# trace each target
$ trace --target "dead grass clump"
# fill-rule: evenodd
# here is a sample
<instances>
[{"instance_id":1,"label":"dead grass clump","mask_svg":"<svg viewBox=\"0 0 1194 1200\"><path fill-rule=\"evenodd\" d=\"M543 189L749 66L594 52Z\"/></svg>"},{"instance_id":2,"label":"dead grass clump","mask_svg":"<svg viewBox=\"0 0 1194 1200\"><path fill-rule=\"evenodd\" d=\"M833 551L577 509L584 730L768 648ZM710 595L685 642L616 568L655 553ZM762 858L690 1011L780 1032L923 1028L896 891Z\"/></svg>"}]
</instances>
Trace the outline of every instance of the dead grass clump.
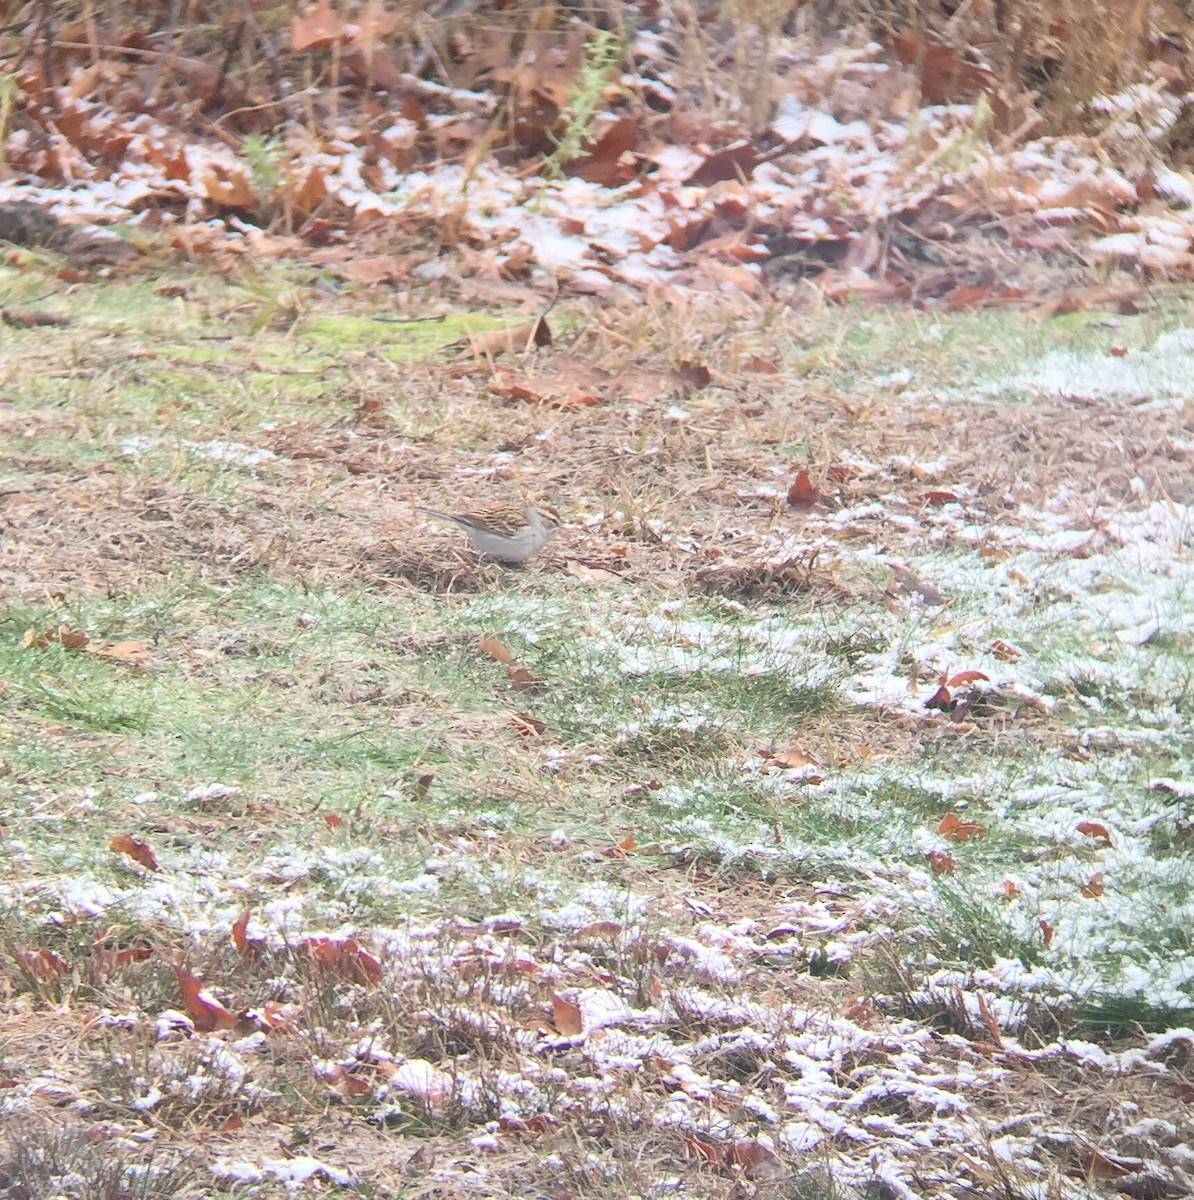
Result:
<instances>
[{"instance_id":1,"label":"dead grass clump","mask_svg":"<svg viewBox=\"0 0 1194 1200\"><path fill-rule=\"evenodd\" d=\"M405 545L389 540L361 548L356 555L360 573L379 584L406 582L419 590L437 594L472 593L480 591L498 576L499 568L487 565L479 560L451 551L446 556L437 556L433 550L419 545Z\"/></svg>"},{"instance_id":2,"label":"dead grass clump","mask_svg":"<svg viewBox=\"0 0 1194 1200\"><path fill-rule=\"evenodd\" d=\"M183 1200L210 1194L208 1177L201 1174L185 1151L143 1139L131 1140L120 1125L96 1122L87 1124L59 1110L51 1120L17 1113L6 1115L0 1139L0 1192L12 1197L62 1197L68 1200Z\"/></svg>"},{"instance_id":3,"label":"dead grass clump","mask_svg":"<svg viewBox=\"0 0 1194 1200\"><path fill-rule=\"evenodd\" d=\"M829 586L826 577L815 568L818 552L814 549L776 563L770 562L749 562L724 565L696 565L690 573L689 587L693 592L711 594L747 601L764 601L818 590L819 586Z\"/></svg>"}]
</instances>

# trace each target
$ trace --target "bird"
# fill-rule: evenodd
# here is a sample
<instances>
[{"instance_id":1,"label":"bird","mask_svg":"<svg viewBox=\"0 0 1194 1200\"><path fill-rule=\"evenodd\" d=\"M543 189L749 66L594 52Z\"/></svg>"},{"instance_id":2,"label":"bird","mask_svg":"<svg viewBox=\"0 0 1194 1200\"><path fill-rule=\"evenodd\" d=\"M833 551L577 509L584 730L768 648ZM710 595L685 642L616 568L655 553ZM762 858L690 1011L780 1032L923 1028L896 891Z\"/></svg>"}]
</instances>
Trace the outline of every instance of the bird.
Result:
<instances>
[{"instance_id":1,"label":"bird","mask_svg":"<svg viewBox=\"0 0 1194 1200\"><path fill-rule=\"evenodd\" d=\"M474 550L483 557L507 563L520 563L541 550L559 529L555 520L532 507L512 502L500 502L465 513L455 514L416 506L415 511L427 516L455 524L466 532Z\"/></svg>"}]
</instances>

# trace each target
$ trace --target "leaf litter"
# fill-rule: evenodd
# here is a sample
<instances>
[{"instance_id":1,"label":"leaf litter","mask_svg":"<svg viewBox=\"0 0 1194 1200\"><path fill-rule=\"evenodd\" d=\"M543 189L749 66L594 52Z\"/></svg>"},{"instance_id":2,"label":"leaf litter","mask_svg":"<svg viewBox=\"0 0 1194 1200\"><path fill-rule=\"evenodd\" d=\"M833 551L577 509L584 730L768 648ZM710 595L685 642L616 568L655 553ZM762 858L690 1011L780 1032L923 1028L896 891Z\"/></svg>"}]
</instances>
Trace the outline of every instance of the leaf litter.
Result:
<instances>
[{"instance_id":1,"label":"leaf litter","mask_svg":"<svg viewBox=\"0 0 1194 1200\"><path fill-rule=\"evenodd\" d=\"M476 387L527 407L497 437L525 437L527 471L567 482L580 503L569 524L593 562L567 559L570 578L641 587L674 578L703 597L751 587L852 599L882 636L852 660L841 694L914 738L980 738L992 729L1047 721L1058 747L1013 790L977 765L969 777L864 757L849 770L791 748L736 768L860 807L870 786L905 777L937 803L889 858L842 835L824 851L842 865L822 888L726 897L713 879L642 872L645 854L684 866L694 838L732 870L747 861L798 862L782 828L677 819L658 846L629 834L583 852L626 873L605 889L571 879L571 857L537 873L515 861L493 870L482 841L435 833L425 870L398 880L367 845L276 846L248 873L185 843L121 833L109 844L145 870L104 884L81 871L46 880L25 868L2 887L7 903L52 929L80 929L104 942L109 919L162 925L204 960L201 975L172 965L177 989L151 984L156 961L22 948L3 1027L6 1117L66 1103L84 1131L112 1144L142 1134L136 1112L225 1139L205 1165L222 1182L356 1186L361 1177L489 1194L516 1191L768 1195L804 1185L820 1161L858 1194L964 1196L995 1187L1061 1194L1177 1195L1190 1190L1190 1030L1138 1031L1117 1049L1059 1033L1038 1010L1101 990L1191 1009L1189 945L1139 952L1140 928L1188 929L1192 915L1172 898L1180 861L1155 857L1152 835L1190 785L1140 789L1132 744L1182 752L1184 663L1164 645L1188 639L1190 437L1179 438L1182 339L1097 361L1106 389L1075 382L1092 360L1051 357L989 385L991 396L1045 392L1035 409L959 410L896 379L867 430L818 394L792 398L780 415L747 386L689 405L726 374L686 365L578 364L556 347L529 371L483 374ZM650 150L655 176L612 191L577 178L536 190L489 166L473 172L464 213L460 167L380 173L374 190L352 134L324 146L315 184L347 209L414 225L454 222L502 268L533 261L583 291L699 284L759 295L758 261L792 238L803 255L847 254L819 275L824 294L899 295L905 281L881 275L873 230L838 225L839 213L889 205L920 231L1000 178L995 211L1027 246L1049 238L1081 190L1110 233L1092 252L1184 272L1188 251L1153 218L1122 215L1135 187L1114 167L1070 170L1071 148L1059 139L1003 153L977 146L970 171L888 173L912 138L907 126L828 115L787 96L773 121L798 157L761 155L752 145ZM7 506L6 566L16 589L167 577L177 561L203 562L228 581L249 561L279 571L371 575L379 490L369 467L343 476L344 454L387 453L391 429L330 431L302 468L309 488L337 479L335 510L316 514L294 497L303 430L260 430L260 443L188 440L187 450L248 472L283 524L300 514L312 536L282 562L247 544L239 513L166 485L124 485L98 472ZM613 605L596 596L582 634L627 676L764 671L786 655L818 686L826 669L795 658L808 641L842 631L804 607L751 625L740 611ZM968 971L931 965L904 990L864 987L846 972L880 950L901 917L940 914L945 882L993 894L1043 965L1001 955ZM170 134L146 117L124 156L142 178L80 185L70 197L76 212L116 219L163 192L201 213L254 200L243 166L216 144L170 149ZM436 897L449 869L470 873L483 900L515 879L521 911L384 924L358 920L356 896ZM560 686L506 646L552 630L484 590L472 612L501 634L482 647L516 692ZM70 1052L53 1064L21 1045L37 1006L86 962L103 991L75 995ZM497 447L480 441L397 456L395 487L458 486L457 465L484 471ZM297 1080L334 1115L316 1155L275 1156L283 1090ZM95 1028L149 1030L156 1070L97 1086ZM795 412L841 451L802 466L758 450ZM869 46L831 64L803 61L804 84L879 82L890 70ZM624 739L654 727L698 734L710 716L681 702L639 712L616 729ZM506 717L525 751L560 769L552 720L521 711ZM443 593L464 575L394 551L398 579ZM1016 299L969 284L955 267L940 283L949 308ZM942 147L966 131L973 108L928 113L923 133ZM115 564L96 554L95 501L120 514ZM635 512L613 480L670 492L670 507ZM1031 846L1021 861L982 858L1008 825ZM683 806L696 788L651 780L632 793ZM34 649L90 650L89 633L32 634ZM337 35L325 4L298 31L314 47ZM733 446L737 406L761 405L762 420ZM473 348L525 350L532 327ZM193 230L211 249L244 249L221 230ZM583 436L559 437L552 422L580 413ZM249 940L245 897L268 894ZM338 1120L375 1154L348 1154ZM36 146L17 137L10 153L30 168ZM711 211L730 232L720 244L706 234ZM397 261L384 277L405 280L420 264ZM107 645L113 659L137 657L128 640ZM1050 455L1079 450L1064 478ZM125 1102L118 1129L105 1120L114 1096ZM416 797L428 802L432 773L417 774ZM260 960L275 972L268 986L247 969ZM637 1171L645 1128L652 1157Z\"/></svg>"}]
</instances>

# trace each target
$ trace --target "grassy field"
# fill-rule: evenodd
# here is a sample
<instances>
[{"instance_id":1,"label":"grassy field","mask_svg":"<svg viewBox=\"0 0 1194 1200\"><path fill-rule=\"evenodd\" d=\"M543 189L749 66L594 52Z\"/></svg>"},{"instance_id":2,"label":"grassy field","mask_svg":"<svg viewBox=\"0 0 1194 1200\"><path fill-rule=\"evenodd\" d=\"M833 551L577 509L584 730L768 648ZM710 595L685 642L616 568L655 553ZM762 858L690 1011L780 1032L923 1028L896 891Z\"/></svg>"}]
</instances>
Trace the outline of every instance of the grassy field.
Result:
<instances>
[{"instance_id":1,"label":"grassy field","mask_svg":"<svg viewBox=\"0 0 1194 1200\"><path fill-rule=\"evenodd\" d=\"M548 408L491 391L492 373L516 368L443 347L498 323L426 298L317 290L303 277L189 277L64 287L29 262L0 278L3 306L67 315L65 327L4 330L0 351L0 669L0 835L0 1196L286 1196L297 1190L393 1197L1056 1197L1184 1195L1193 1172L1194 1015L1192 426L1190 304L1177 295L1136 316L1085 313L1059 319L855 309L764 315L723 302L619 311L561 303L554 344L519 372L603 367L614 381L598 402ZM524 568L478 564L457 532L413 512L523 493L556 508L563 532ZM712 381L682 392L673 368L697 360Z\"/></svg>"}]
</instances>

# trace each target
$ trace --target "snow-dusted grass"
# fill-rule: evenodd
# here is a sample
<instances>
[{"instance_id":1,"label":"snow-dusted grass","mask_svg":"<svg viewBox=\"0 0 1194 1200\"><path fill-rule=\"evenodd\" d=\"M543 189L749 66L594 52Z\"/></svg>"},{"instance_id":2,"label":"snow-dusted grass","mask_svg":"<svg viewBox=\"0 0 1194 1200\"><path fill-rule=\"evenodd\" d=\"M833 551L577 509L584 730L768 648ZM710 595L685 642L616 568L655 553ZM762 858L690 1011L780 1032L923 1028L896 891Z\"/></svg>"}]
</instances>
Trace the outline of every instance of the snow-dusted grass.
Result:
<instances>
[{"instance_id":1,"label":"snow-dusted grass","mask_svg":"<svg viewBox=\"0 0 1194 1200\"><path fill-rule=\"evenodd\" d=\"M702 546L663 491L570 497L557 559L430 586L385 571L394 547L379 534L364 565L315 542L388 511L386 464L414 462L437 435L462 465L442 486L465 488L504 413L430 388L368 439L352 424L371 384L345 398L226 377L222 360L192 359L193 389L169 372L124 388L124 365L93 395L19 380L3 435L25 455L3 483L34 494L52 474L119 472L155 521L198 494L225 523L176 542L180 561L141 571L138 552L151 538L106 491L59 547L66 583L28 586L58 569L53 512L0 619L1 785L0 969L16 1014L0 1035L1 1116L27 1118L50 1087L68 1088L80 1114L113 1114L125 1151L155 1128L164 1139L233 1138L203 1162L202 1193L271 1196L305 1180L348 1189L357 1177L396 1179L390 1144L450 1146L453 1157L411 1170L451 1190L469 1163L499 1163L508 1189L586 1187L595 1195L726 1195L778 1179L789 1195L913 1195L912 1184L947 1195L966 1145L968 1188L1005 1175L1025 1194L1083 1174L1083 1162L1012 1135L1018 1071L1070 1072L1094 1093L1133 1071L1169 1088L1183 1033L1117 1052L1064 1038L1189 1024L1194 1005L1194 872L1189 865L1193 694L1191 515L1185 502L1140 477L1110 496L1078 494L1064 479L1031 501L1000 495L988 513L980 475L955 478L946 455L835 451L879 498L821 505L797 526L780 513L747 552L743 534L717 542L716 565L814 547L828 565L788 592L728 595L674 569L594 572L583 557L603 545L594 512L616 510L623 542L640 517L662 547ZM979 345L980 322L878 315L828 328L808 371L886 369L901 351L947 375L951 356ZM276 1149L278 1128L341 1122L383 1146L376 1164ZM196 973L239 1023L210 1033L184 1013L175 967ZM1013 347L999 317L966 371L1022 361L1048 334L1033 325ZM23 1171L105 1181L101 1160L75 1168L83 1142L62 1141ZM38 636L62 627L97 646L144 641L144 669ZM79 1023L52 1063L22 1030L52 1012ZM318 960L311 938L354 939L378 964ZM812 454L820 437L794 420L774 438L779 457ZM188 1188L174 1160L138 1179L147 1199ZM160 869L139 865L109 844L126 833L145 840ZM1143 1154L1110 1116L1093 1136ZM880 408L909 383L894 380L866 393ZM511 673L485 639L497 639L530 681ZM750 531L754 479L734 520ZM964 402L931 398L926 422ZM376 492L350 491L374 470ZM512 1165L530 1144L536 1168Z\"/></svg>"}]
</instances>

